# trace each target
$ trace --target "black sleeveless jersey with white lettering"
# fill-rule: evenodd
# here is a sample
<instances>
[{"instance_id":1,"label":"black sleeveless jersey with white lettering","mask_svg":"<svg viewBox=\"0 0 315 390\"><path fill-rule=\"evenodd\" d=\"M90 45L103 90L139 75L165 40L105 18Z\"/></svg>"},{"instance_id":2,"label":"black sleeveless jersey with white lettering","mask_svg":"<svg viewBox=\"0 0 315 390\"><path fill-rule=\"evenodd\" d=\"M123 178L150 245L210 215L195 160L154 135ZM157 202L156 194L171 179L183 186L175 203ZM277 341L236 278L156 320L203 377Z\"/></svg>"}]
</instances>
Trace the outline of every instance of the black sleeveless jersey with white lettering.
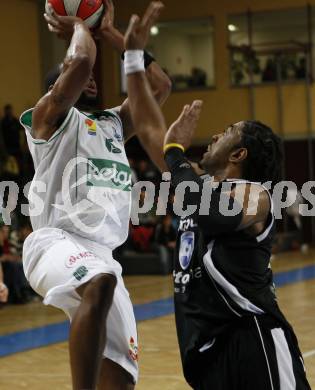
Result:
<instances>
[{"instance_id":1,"label":"black sleeveless jersey with white lettering","mask_svg":"<svg viewBox=\"0 0 315 390\"><path fill-rule=\"evenodd\" d=\"M270 267L271 248L274 237L274 220L272 206L264 231L256 237L251 236L245 231L236 231L227 234L215 235L211 234L211 225L206 232L198 227L197 218L193 216L180 220L175 257L174 276L176 326L185 376L188 382L201 355L213 345L217 336L223 335L229 328L235 326L239 320L246 321L246 316L262 315L267 314L286 327L290 327L277 304L274 288L272 271ZM221 191L219 186L216 191Z\"/></svg>"}]
</instances>

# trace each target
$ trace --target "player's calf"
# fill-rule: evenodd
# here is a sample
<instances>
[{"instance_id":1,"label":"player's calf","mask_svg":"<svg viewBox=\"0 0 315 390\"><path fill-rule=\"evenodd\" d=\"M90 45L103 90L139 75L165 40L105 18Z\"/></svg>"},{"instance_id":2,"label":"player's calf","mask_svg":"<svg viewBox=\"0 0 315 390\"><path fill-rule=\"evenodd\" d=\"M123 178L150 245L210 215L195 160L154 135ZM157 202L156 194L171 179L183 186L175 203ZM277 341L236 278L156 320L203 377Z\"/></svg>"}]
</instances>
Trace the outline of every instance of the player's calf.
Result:
<instances>
[{"instance_id":1,"label":"player's calf","mask_svg":"<svg viewBox=\"0 0 315 390\"><path fill-rule=\"evenodd\" d=\"M98 380L106 338L106 318L112 302L117 279L112 275L102 274L95 277L85 285L80 287L77 291L83 299L74 316L71 326L69 343L71 368L74 390L91 389L95 389Z\"/></svg>"}]
</instances>

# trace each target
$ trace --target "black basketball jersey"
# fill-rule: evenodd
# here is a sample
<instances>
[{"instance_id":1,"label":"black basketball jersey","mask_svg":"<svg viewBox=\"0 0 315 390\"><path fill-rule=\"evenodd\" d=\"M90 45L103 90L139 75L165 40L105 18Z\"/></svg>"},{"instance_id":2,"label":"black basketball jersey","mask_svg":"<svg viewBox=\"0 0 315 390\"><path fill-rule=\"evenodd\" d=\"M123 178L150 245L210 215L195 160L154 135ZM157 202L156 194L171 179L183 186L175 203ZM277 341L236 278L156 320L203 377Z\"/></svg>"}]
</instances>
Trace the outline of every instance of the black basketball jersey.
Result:
<instances>
[{"instance_id":1,"label":"black basketball jersey","mask_svg":"<svg viewBox=\"0 0 315 390\"><path fill-rule=\"evenodd\" d=\"M285 326L290 326L286 321L277 304L270 261L272 244L274 237L274 220L272 206L265 228L262 233L255 237L242 230L215 236L211 234L211 225L207 232L199 230L196 216L184 218L180 220L175 257L174 273L175 303L175 311L177 331L185 377L189 383L198 367L198 362L204 352L210 349L218 336L223 335L231 326L237 326L237 322L246 320L246 316L269 314ZM220 185L215 191L222 190ZM231 183L244 182L239 180Z\"/></svg>"}]
</instances>

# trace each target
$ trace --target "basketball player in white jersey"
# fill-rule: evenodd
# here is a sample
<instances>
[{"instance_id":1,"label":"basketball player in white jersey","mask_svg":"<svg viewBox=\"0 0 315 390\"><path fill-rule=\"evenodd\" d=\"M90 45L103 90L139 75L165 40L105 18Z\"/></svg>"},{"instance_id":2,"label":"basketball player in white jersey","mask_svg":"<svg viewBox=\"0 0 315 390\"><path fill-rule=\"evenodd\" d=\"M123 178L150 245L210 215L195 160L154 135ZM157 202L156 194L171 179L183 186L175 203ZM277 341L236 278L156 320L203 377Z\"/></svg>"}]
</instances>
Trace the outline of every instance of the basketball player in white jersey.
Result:
<instances>
[{"instance_id":1,"label":"basketball player in white jersey","mask_svg":"<svg viewBox=\"0 0 315 390\"><path fill-rule=\"evenodd\" d=\"M44 297L44 303L52 305L63 310L71 320L69 347L73 386L74 390L91 389L133 389L138 377L138 349L136 325L132 305L121 276L121 266L112 258L112 251L127 239L131 200L131 174L124 148L124 141L136 133L152 160L162 171L165 167L162 156L163 132L154 130L150 126L133 128L128 100L117 109L94 112L91 105L97 94L97 89L92 73L96 55L96 46L90 31L79 18L71 17L60 17L51 10L51 15L46 17L50 30L64 37L71 36L71 42L59 76L47 94L41 98L34 108L23 113L20 120L26 130L28 144L34 161L35 171L29 198L31 209L42 202L44 208L42 213L33 212L31 218L34 231L24 243L23 260L25 274L34 290ZM170 83L158 65L147 56L147 74L156 98L161 104L168 96ZM144 49L151 29L163 6L160 2L152 2L136 32L140 43L138 49ZM124 46L123 38L113 26L113 10L111 1L105 1L107 8L99 35L104 36L118 47ZM130 58L125 60L126 66L132 69Z\"/></svg>"}]
</instances>

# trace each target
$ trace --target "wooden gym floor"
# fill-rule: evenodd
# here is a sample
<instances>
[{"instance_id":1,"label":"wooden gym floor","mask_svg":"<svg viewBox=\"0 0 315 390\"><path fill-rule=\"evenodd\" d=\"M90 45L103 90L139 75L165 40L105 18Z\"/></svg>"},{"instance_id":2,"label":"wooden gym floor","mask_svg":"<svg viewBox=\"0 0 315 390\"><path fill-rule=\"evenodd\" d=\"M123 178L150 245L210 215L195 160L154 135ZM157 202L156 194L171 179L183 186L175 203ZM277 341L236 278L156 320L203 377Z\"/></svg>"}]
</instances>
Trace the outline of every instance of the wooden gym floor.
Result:
<instances>
[{"instance_id":1,"label":"wooden gym floor","mask_svg":"<svg viewBox=\"0 0 315 390\"><path fill-rule=\"evenodd\" d=\"M63 323L66 319L63 313L37 302L22 306L9 306L0 311L0 357L0 390L17 390L21 389L46 390L71 389L68 359L67 342L46 345L54 339L53 333L58 329L58 323ZM189 388L185 383L182 376L175 331L174 319L171 308L172 282L171 277L141 276L143 277L126 277L125 280L134 304L138 305L140 318L147 319L138 323L140 343L140 379L137 390L184 390ZM308 376L311 385L315 390L315 250L306 255L301 255L298 251L279 255L273 260L273 269L276 275L276 280L278 287L278 295L280 306L296 331L305 360ZM43 347L22 351L26 348L32 348L27 343L29 337L33 338L30 345L38 340L44 340ZM13 349L17 352L12 354Z\"/></svg>"}]
</instances>

